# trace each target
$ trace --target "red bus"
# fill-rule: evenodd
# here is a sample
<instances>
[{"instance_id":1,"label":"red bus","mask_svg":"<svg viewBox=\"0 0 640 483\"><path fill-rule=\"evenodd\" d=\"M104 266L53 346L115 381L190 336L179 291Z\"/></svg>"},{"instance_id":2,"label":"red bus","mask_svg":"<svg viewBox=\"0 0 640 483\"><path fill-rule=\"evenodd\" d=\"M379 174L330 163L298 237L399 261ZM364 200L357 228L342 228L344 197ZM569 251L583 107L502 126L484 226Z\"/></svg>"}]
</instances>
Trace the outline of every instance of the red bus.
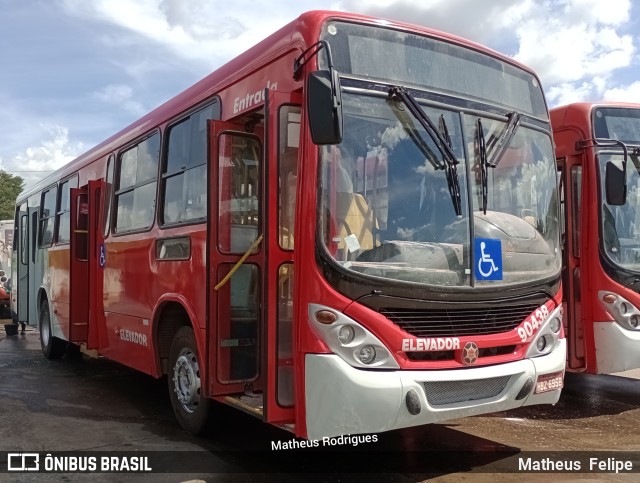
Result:
<instances>
[{"instance_id":1,"label":"red bus","mask_svg":"<svg viewBox=\"0 0 640 483\"><path fill-rule=\"evenodd\" d=\"M640 105L615 103L577 103L553 109L551 113L565 222L563 242L563 276L565 315L565 329L568 341L568 370L592 373L613 373L640 367L640 200L638 193L640 186Z\"/></svg>"},{"instance_id":2,"label":"red bus","mask_svg":"<svg viewBox=\"0 0 640 483\"><path fill-rule=\"evenodd\" d=\"M104 356L158 378L166 374L173 407L180 425L195 434L205 426L212 400L227 404L307 438L377 432L535 404L555 404L563 382L566 347L561 321L561 269L556 172L547 107L536 74L513 60L456 37L414 26L338 12L308 12L165 104L20 195L16 213L16 308L19 318L39 326L45 357L60 357L69 343L84 345Z\"/></svg>"}]
</instances>

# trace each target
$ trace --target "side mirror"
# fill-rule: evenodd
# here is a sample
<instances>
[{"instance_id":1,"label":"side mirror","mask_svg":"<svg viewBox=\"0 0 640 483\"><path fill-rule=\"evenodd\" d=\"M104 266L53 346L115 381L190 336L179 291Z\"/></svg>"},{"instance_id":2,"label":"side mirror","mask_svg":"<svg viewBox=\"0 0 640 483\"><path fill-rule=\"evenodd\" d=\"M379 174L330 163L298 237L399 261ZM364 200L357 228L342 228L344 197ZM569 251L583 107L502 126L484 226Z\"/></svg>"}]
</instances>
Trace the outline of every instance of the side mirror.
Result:
<instances>
[{"instance_id":1,"label":"side mirror","mask_svg":"<svg viewBox=\"0 0 640 483\"><path fill-rule=\"evenodd\" d=\"M626 201L627 188L626 183L626 175L625 171L614 164L614 163L610 161L606 163L605 176L606 203L612 206L617 206L624 205Z\"/></svg>"},{"instance_id":2,"label":"side mirror","mask_svg":"<svg viewBox=\"0 0 640 483\"><path fill-rule=\"evenodd\" d=\"M307 105L312 141L318 145L338 144L342 141L343 133L343 119L340 83L338 73L335 69L317 71L309 73L307 84Z\"/></svg>"}]
</instances>

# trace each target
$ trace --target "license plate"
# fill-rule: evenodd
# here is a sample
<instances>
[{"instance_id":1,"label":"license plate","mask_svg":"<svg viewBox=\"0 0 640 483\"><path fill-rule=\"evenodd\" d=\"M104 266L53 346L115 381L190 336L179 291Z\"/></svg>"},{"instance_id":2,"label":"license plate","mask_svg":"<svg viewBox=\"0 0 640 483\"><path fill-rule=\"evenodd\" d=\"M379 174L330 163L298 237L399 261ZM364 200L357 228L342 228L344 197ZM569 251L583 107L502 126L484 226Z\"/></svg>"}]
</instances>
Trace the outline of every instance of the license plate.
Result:
<instances>
[{"instance_id":1,"label":"license plate","mask_svg":"<svg viewBox=\"0 0 640 483\"><path fill-rule=\"evenodd\" d=\"M537 378L535 393L537 394L560 389L563 387L563 372L554 373L542 375Z\"/></svg>"}]
</instances>

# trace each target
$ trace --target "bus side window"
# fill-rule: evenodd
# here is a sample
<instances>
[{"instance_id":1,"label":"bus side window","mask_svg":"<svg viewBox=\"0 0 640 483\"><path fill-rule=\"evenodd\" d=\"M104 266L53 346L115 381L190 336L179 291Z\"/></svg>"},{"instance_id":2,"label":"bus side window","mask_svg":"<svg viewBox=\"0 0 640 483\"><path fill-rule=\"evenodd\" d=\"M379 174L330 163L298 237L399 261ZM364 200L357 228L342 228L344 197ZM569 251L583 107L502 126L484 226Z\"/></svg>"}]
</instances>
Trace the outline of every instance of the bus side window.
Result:
<instances>
[{"instance_id":1,"label":"bus side window","mask_svg":"<svg viewBox=\"0 0 640 483\"><path fill-rule=\"evenodd\" d=\"M103 231L103 236L107 237L110 230L110 223L113 189L115 156L114 155L110 155L107 162L106 181L106 187L104 197Z\"/></svg>"},{"instance_id":2,"label":"bus side window","mask_svg":"<svg viewBox=\"0 0 640 483\"><path fill-rule=\"evenodd\" d=\"M40 216L39 243L39 247L50 247L53 241L53 232L55 216L56 202L56 188L55 186L44 192L41 199Z\"/></svg>"},{"instance_id":3,"label":"bus side window","mask_svg":"<svg viewBox=\"0 0 640 483\"><path fill-rule=\"evenodd\" d=\"M207 121L219 118L219 104L216 102L197 111L178 123L171 126L168 131L168 144L166 157L162 173L162 224L179 223L205 219L207 215L207 189L206 185L207 175Z\"/></svg>"},{"instance_id":4,"label":"bus side window","mask_svg":"<svg viewBox=\"0 0 640 483\"><path fill-rule=\"evenodd\" d=\"M58 210L56 216L57 221L56 226L57 226L56 243L70 243L70 188L78 188L78 178L76 175L75 177L67 180L60 184L58 200Z\"/></svg>"},{"instance_id":5,"label":"bus side window","mask_svg":"<svg viewBox=\"0 0 640 483\"><path fill-rule=\"evenodd\" d=\"M156 133L121 153L120 164L117 182L118 190L115 194L116 220L115 232L119 233L150 228L153 224L156 199L156 185L160 140L160 135Z\"/></svg>"}]
</instances>

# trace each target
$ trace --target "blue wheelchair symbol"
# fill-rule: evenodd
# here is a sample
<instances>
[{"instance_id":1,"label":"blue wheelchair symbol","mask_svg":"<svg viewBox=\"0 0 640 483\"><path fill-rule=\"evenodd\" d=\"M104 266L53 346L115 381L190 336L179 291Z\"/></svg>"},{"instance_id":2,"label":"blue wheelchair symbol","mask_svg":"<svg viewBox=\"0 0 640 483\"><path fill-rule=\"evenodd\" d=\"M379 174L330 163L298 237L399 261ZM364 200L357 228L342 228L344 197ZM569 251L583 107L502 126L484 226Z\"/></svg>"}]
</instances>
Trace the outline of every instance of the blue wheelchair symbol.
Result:
<instances>
[{"instance_id":1,"label":"blue wheelchair symbol","mask_svg":"<svg viewBox=\"0 0 640 483\"><path fill-rule=\"evenodd\" d=\"M106 264L106 261L105 248L103 243L101 246L100 244L99 255L99 263L101 268L104 268Z\"/></svg>"},{"instance_id":2,"label":"blue wheelchair symbol","mask_svg":"<svg viewBox=\"0 0 640 483\"><path fill-rule=\"evenodd\" d=\"M500 239L475 238L474 244L475 252L475 275L477 280L503 280L501 243Z\"/></svg>"}]
</instances>

